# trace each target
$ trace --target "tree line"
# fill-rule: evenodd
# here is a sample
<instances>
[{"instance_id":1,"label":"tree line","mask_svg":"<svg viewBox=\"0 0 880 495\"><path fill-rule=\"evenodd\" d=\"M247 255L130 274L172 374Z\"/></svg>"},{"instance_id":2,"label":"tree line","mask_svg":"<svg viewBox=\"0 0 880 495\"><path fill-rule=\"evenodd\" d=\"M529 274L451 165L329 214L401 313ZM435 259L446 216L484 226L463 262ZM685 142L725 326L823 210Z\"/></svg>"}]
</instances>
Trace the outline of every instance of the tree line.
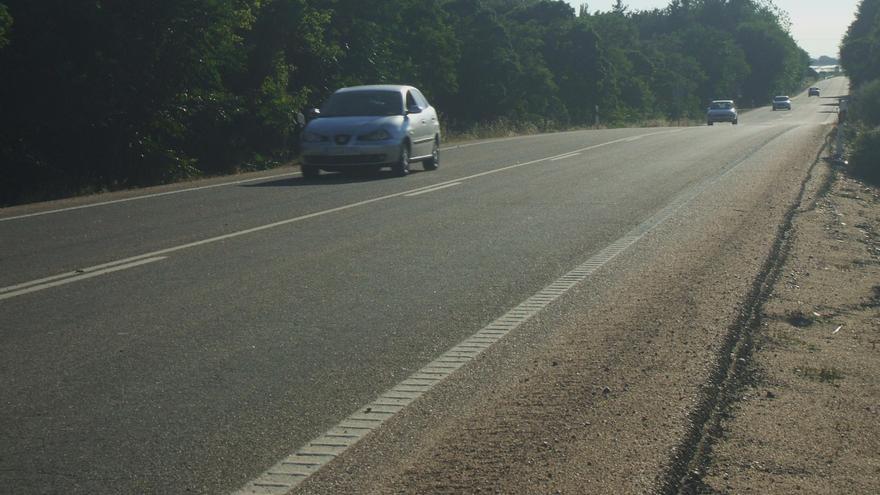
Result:
<instances>
[{"instance_id":1,"label":"tree line","mask_svg":"<svg viewBox=\"0 0 880 495\"><path fill-rule=\"evenodd\" d=\"M734 98L743 106L763 104L774 94L795 92L808 74L809 57L789 36L787 16L769 0L672 0L666 8L633 12L620 0L608 11L591 11L586 3L576 10L563 1L533 0L160 0L123 2L116 0L0 0L0 205L73 193L162 183L189 177L265 167L289 158L295 149L299 113L317 105L337 87L370 83L405 83L421 87L452 130L498 121L534 123L544 130L593 124L597 109L605 126L647 119L702 118L709 99Z\"/></svg>"},{"instance_id":2,"label":"tree line","mask_svg":"<svg viewBox=\"0 0 880 495\"><path fill-rule=\"evenodd\" d=\"M850 158L852 169L864 177L876 183L880 183L880 0L863 0L857 9L856 18L849 27L840 48L841 63L851 83L852 100L850 113L855 130L852 141L852 150Z\"/></svg>"}]
</instances>

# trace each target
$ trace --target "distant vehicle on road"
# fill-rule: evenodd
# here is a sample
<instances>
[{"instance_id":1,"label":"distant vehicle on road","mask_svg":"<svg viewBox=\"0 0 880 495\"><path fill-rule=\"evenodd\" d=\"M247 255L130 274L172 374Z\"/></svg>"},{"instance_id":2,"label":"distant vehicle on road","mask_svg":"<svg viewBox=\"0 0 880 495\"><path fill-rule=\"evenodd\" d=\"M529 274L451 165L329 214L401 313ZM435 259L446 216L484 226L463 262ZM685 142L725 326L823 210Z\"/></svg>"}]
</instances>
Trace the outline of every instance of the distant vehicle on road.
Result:
<instances>
[{"instance_id":1,"label":"distant vehicle on road","mask_svg":"<svg viewBox=\"0 0 880 495\"><path fill-rule=\"evenodd\" d=\"M710 105L707 111L707 125L711 126L716 122L729 122L734 125L738 124L738 114L733 100L713 100Z\"/></svg>"},{"instance_id":2,"label":"distant vehicle on road","mask_svg":"<svg viewBox=\"0 0 880 495\"><path fill-rule=\"evenodd\" d=\"M816 96L819 97L820 95L820 89L816 87L810 87L808 91L808 97Z\"/></svg>"},{"instance_id":3,"label":"distant vehicle on road","mask_svg":"<svg viewBox=\"0 0 880 495\"><path fill-rule=\"evenodd\" d=\"M436 110L416 87L401 85L372 85L342 88L333 93L320 108L312 111L313 117L301 134L302 163L301 170L305 178L317 177L321 170L340 171L355 169L377 170L387 166L398 176L409 175L411 162L421 161L425 170L435 170L439 165L440 125Z\"/></svg>"},{"instance_id":4,"label":"distant vehicle on road","mask_svg":"<svg viewBox=\"0 0 880 495\"><path fill-rule=\"evenodd\" d=\"M772 103L772 108L774 111L785 108L783 109L791 110L791 101L789 96L774 96Z\"/></svg>"}]
</instances>

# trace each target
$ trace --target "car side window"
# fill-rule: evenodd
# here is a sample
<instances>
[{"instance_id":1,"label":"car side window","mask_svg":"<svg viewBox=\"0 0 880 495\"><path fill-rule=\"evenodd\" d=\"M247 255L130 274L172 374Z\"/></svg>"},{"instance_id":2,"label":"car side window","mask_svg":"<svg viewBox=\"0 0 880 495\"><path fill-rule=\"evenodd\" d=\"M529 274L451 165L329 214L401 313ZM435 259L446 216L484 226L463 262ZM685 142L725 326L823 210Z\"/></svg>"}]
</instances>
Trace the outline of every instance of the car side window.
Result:
<instances>
[{"instance_id":1,"label":"car side window","mask_svg":"<svg viewBox=\"0 0 880 495\"><path fill-rule=\"evenodd\" d=\"M417 106L420 108L422 108L417 102L414 96L412 91L408 91L407 93L406 100L406 108L409 108L413 106Z\"/></svg>"},{"instance_id":2,"label":"car side window","mask_svg":"<svg viewBox=\"0 0 880 495\"><path fill-rule=\"evenodd\" d=\"M426 109L431 106L425 97L418 89L414 89L412 92L414 95L419 106L423 109Z\"/></svg>"}]
</instances>

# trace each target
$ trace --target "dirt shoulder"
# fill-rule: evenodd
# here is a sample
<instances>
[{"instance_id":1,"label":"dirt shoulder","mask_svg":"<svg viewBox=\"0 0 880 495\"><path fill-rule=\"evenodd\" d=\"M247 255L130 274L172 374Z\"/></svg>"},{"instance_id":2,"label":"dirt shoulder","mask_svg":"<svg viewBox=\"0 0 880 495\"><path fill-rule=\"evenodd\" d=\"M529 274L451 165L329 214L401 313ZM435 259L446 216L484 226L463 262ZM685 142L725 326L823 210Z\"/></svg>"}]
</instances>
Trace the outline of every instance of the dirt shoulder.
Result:
<instances>
[{"instance_id":1,"label":"dirt shoulder","mask_svg":"<svg viewBox=\"0 0 880 495\"><path fill-rule=\"evenodd\" d=\"M700 471L690 487L694 493L880 493L880 304L880 190L850 178L841 170L834 170L828 191L797 212L792 226L790 248L770 298L764 304L759 326L753 336L753 347L733 399L721 413Z\"/></svg>"}]
</instances>

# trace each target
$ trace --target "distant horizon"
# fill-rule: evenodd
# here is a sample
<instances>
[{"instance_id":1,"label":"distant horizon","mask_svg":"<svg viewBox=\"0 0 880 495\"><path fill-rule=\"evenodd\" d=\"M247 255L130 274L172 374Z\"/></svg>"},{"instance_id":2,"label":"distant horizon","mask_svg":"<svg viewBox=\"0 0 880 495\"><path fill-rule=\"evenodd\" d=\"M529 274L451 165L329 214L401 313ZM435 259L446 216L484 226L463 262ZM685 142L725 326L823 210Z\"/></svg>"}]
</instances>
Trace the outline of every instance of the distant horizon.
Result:
<instances>
[{"instance_id":1,"label":"distant horizon","mask_svg":"<svg viewBox=\"0 0 880 495\"><path fill-rule=\"evenodd\" d=\"M772 0L775 5L787 13L791 20L791 33L797 44L809 54L812 60L823 56L839 59L839 45L849 26L854 20L859 0L836 0L832 2L827 0ZM662 9L670 5L670 0L624 0L623 2L631 11L642 10ZM611 10L615 0L565 0L577 10L580 5L587 4L590 12Z\"/></svg>"}]
</instances>

